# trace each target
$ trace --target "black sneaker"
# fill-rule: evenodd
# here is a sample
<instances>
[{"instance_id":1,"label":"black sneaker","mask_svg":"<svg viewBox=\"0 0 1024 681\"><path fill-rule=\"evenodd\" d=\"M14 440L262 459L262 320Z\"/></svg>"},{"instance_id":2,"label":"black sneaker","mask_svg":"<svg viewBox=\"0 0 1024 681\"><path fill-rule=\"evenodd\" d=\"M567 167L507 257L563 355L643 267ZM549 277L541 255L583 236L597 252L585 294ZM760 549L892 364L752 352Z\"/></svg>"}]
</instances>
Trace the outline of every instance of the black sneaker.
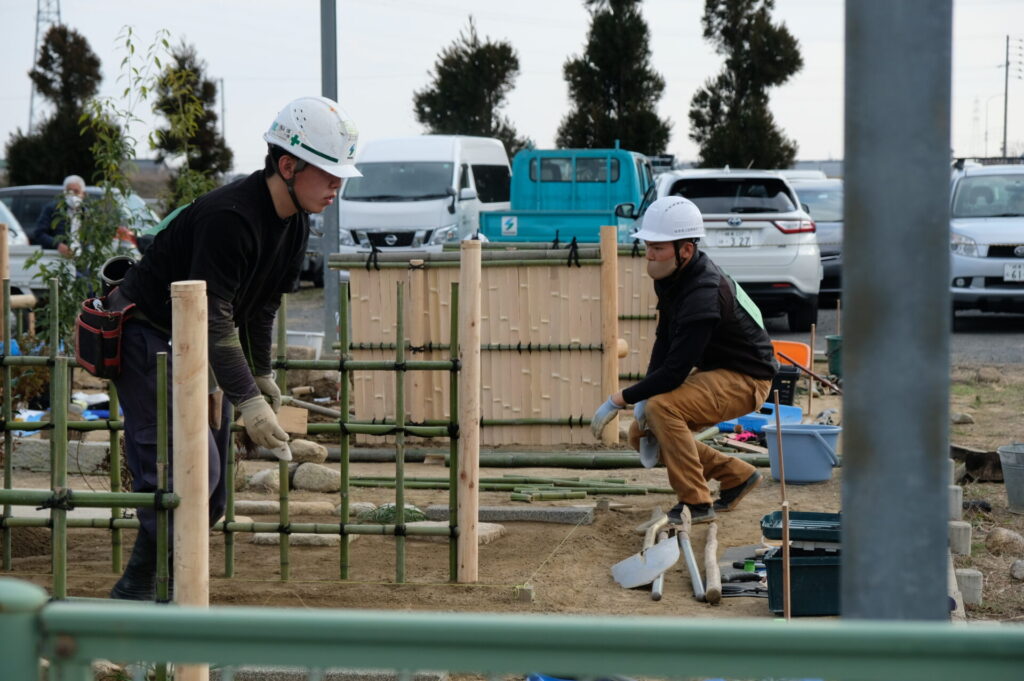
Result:
<instances>
[{"instance_id":1,"label":"black sneaker","mask_svg":"<svg viewBox=\"0 0 1024 681\"><path fill-rule=\"evenodd\" d=\"M714 502L714 510L726 512L733 510L744 497L751 491L757 487L762 479L762 475L756 470L748 479L739 485L727 489L721 490L719 499Z\"/></svg>"},{"instance_id":2,"label":"black sneaker","mask_svg":"<svg viewBox=\"0 0 1024 681\"><path fill-rule=\"evenodd\" d=\"M710 504L687 504L680 502L671 509L667 515L669 524L679 525L683 523L682 515L684 506L690 509L691 524L697 524L710 522L715 519L715 511Z\"/></svg>"}]
</instances>

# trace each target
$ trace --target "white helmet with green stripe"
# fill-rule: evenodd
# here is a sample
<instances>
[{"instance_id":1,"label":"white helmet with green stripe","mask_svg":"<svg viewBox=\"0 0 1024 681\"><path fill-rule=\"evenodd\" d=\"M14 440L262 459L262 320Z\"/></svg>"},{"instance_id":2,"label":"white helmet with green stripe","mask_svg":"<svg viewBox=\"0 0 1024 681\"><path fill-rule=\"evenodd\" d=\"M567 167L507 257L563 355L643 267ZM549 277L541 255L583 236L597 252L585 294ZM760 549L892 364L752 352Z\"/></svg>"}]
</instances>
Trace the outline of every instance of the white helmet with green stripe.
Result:
<instances>
[{"instance_id":1,"label":"white helmet with green stripe","mask_svg":"<svg viewBox=\"0 0 1024 681\"><path fill-rule=\"evenodd\" d=\"M292 101L281 110L264 136L268 143L282 148L290 154L339 178L360 177L361 173L354 166L358 135L355 124L336 102L324 97L302 97Z\"/></svg>"}]
</instances>

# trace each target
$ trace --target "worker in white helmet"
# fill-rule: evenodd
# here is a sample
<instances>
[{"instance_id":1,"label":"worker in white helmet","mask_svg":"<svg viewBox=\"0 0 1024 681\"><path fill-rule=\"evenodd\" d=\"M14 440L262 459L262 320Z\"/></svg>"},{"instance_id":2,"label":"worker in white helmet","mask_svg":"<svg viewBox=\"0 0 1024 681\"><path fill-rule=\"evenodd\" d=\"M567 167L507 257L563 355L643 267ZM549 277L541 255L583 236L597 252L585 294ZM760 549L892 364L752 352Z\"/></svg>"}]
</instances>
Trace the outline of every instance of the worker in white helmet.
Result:
<instances>
[{"instance_id":1,"label":"worker in white helmet","mask_svg":"<svg viewBox=\"0 0 1024 681\"><path fill-rule=\"evenodd\" d=\"M211 394L209 455L210 521L217 521L225 509L224 471L230 433L230 406L238 406L250 441L289 461L288 436L275 417L282 398L271 367L271 332L282 294L295 289L307 245L310 213L320 213L335 200L344 178L360 176L354 164L358 132L336 102L322 97L305 97L292 101L280 111L263 137L268 144L265 168L208 193L171 214L139 262L129 269L118 287L107 298L113 310L135 305L122 337L122 367L116 383L125 415L126 458L136 493L157 490L155 354L167 351L171 325L170 284L182 280L205 280L208 298L209 363L217 390ZM140 532L126 570L111 592L113 598L145 600L155 597L155 511L139 508Z\"/></svg>"},{"instance_id":2,"label":"worker in white helmet","mask_svg":"<svg viewBox=\"0 0 1024 681\"><path fill-rule=\"evenodd\" d=\"M731 511L762 479L753 466L696 441L693 433L719 422L747 414L763 404L778 368L771 341L763 327L760 312L738 285L698 248L698 240L706 235L699 208L685 198L671 195L652 202L635 237L645 242L648 273L654 281L659 313L655 340L645 379L609 397L598 409L591 422L592 433L598 438L618 410L635 404L630 440L646 466L652 467L661 456L679 503L668 512L670 523L681 523L684 507L689 507L693 523L710 522L718 511ZM720 498L714 504L706 481L717 478L721 486Z\"/></svg>"}]
</instances>

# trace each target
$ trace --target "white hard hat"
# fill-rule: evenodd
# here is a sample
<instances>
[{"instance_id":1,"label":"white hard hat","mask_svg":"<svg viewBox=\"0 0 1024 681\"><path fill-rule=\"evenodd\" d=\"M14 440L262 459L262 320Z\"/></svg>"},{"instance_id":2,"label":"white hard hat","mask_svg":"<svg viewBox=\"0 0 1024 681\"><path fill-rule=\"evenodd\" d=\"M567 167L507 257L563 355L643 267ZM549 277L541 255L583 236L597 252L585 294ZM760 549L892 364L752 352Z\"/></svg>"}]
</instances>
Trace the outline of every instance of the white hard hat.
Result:
<instances>
[{"instance_id":1,"label":"white hard hat","mask_svg":"<svg viewBox=\"0 0 1024 681\"><path fill-rule=\"evenodd\" d=\"M354 123L336 102L324 97L302 97L292 101L281 110L264 136L265 141L284 149L290 154L339 178L360 177L361 173L356 169L354 162L358 137L358 132Z\"/></svg>"},{"instance_id":2,"label":"white hard hat","mask_svg":"<svg viewBox=\"0 0 1024 681\"><path fill-rule=\"evenodd\" d=\"M658 199L652 203L644 214L640 228L632 237L649 242L661 242L700 238L705 236L703 219L699 210L695 204L685 198L677 196L667 196Z\"/></svg>"}]
</instances>

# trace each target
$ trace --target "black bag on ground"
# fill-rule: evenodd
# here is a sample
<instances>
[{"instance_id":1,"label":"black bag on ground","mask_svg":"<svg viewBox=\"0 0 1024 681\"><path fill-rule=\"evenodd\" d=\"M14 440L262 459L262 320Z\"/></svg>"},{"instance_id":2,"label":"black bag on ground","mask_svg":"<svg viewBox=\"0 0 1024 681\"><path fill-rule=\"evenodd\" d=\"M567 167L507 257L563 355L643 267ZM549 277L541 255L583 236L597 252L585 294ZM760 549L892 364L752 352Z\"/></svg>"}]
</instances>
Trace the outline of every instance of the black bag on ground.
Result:
<instances>
[{"instance_id":1,"label":"black bag on ground","mask_svg":"<svg viewBox=\"0 0 1024 681\"><path fill-rule=\"evenodd\" d=\"M121 341L124 322L131 317L135 304L130 302L122 309L108 310L108 301L112 296L97 298L90 298L83 302L76 320L75 339L76 360L81 367L97 378L112 379L119 375L121 368Z\"/></svg>"}]
</instances>

